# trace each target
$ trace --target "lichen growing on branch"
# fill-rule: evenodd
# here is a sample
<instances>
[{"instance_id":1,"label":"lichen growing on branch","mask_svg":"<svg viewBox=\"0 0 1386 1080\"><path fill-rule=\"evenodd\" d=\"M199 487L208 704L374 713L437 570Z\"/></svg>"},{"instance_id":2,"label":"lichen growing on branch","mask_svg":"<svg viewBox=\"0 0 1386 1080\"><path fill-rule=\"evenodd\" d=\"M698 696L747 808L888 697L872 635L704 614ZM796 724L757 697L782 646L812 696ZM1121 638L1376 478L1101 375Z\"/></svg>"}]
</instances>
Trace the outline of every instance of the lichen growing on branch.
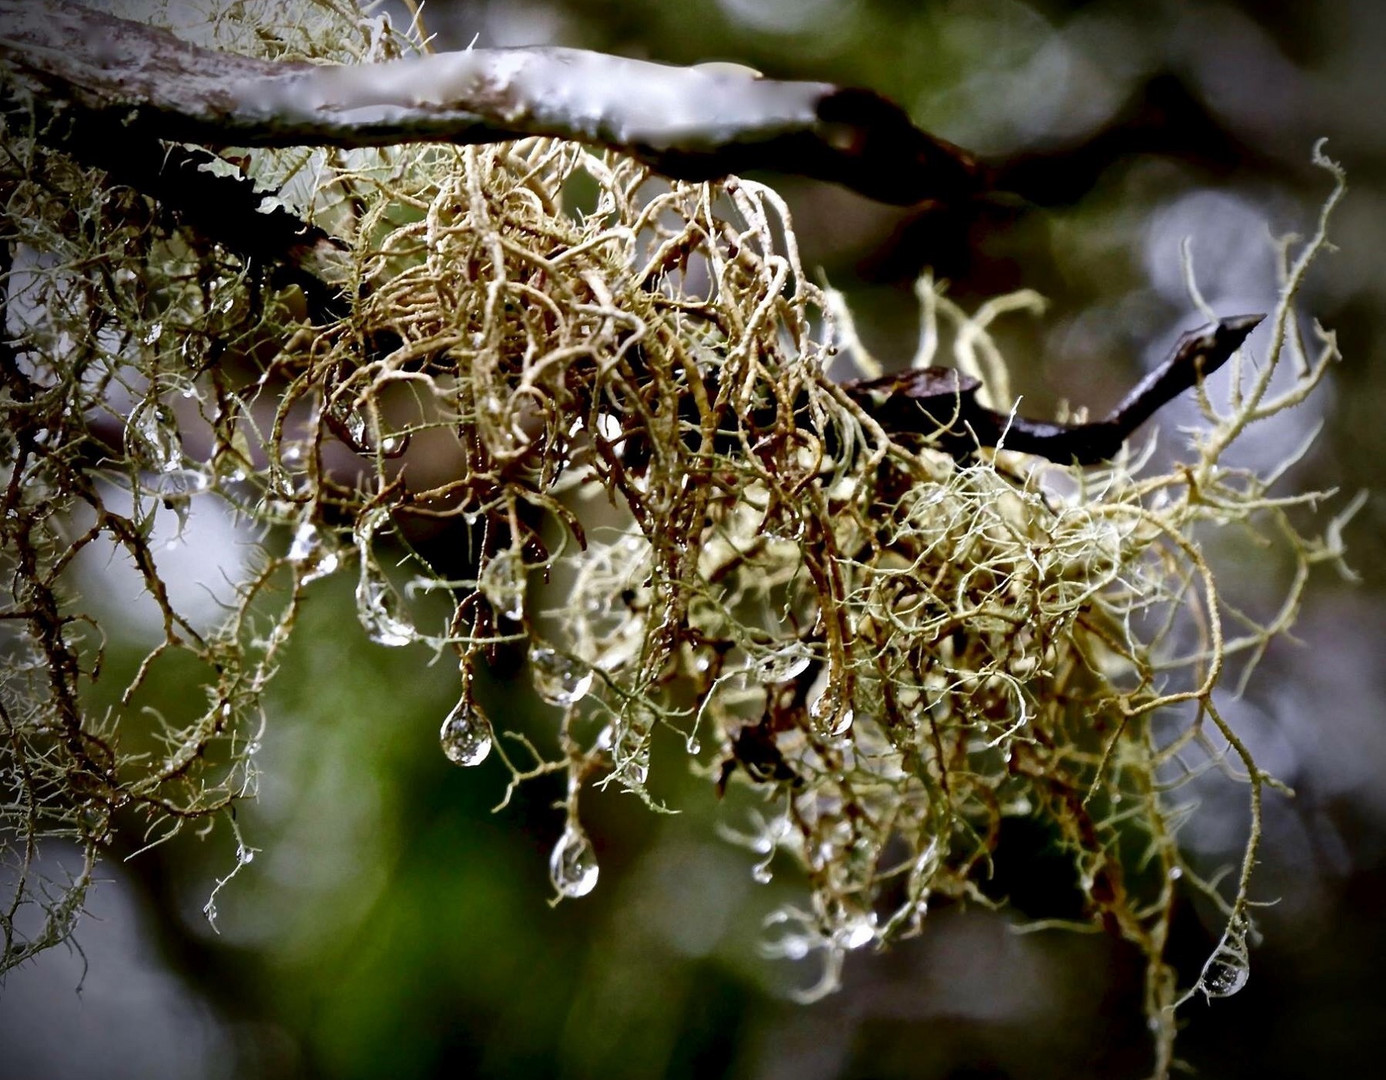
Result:
<instances>
[{"instance_id":1,"label":"lichen growing on branch","mask_svg":"<svg viewBox=\"0 0 1386 1080\"><path fill-rule=\"evenodd\" d=\"M1071 854L1090 920L1135 944L1148 958L1146 998L1163 1074L1169 1067L1176 1005L1193 993L1227 995L1245 981L1261 798L1272 784L1220 713L1218 688L1291 626L1309 567L1340 559L1339 521L1306 536L1291 512L1319 495L1276 493L1276 479L1223 464L1241 432L1309 395L1338 354L1330 333L1302 342L1294 300L1343 189L1338 167L1316 155L1335 185L1313 237L1281 247L1283 286L1260 363L1234 359L1224 401L1199 388L1204 421L1179 461L1160 471L1127 451L1102 468L1063 467L1002 448L961 455L926 431L908 440L886 430L827 370L851 357L871 373L839 300L804 273L784 203L761 183L668 184L631 159L543 138L486 146L248 151L239 166L341 245L339 286L352 301L328 316L269 266L248 265L142 197L52 150L10 116L3 137L5 343L0 348L4 481L3 833L5 967L69 937L111 829L141 824L150 843L222 820L252 789L267 689L312 581L350 574L362 626L383 647L421 643L458 664L458 705L440 720L442 751L462 766L500 755L514 779L566 773L569 797L550 871L559 897L591 892L599 873L582 821L583 792L613 783L645 799L656 729L674 730L711 787L728 792L728 831L755 850L762 880L779 852L803 868L803 901L775 916L770 952L824 961L810 996L833 989L846 952L914 934L935 897L987 902L981 890L1005 818L1036 816ZM152 539L155 513L217 499L265 535L222 623L200 628L169 599ZM73 559L86 548L118 551L136 567L162 618L160 640L107 708L90 706L103 678L103 630L73 587ZM256 33L253 5L232 4L200 29L220 47L286 59L377 60L412 48L384 19L320 0L271 34ZM1247 787L1252 825L1240 871L1225 888L1200 878L1178 847L1182 783L1210 768ZM1260 615L1227 608L1197 538L1207 528L1252 528L1289 552L1298 569L1279 605ZM920 367L946 346L1003 411L1012 405L989 323L1017 304L1003 299L969 315L924 281ZM498 650L519 648L559 727L549 747L495 730L473 693L473 676ZM1201 891L1226 913L1226 934L1194 987L1179 987L1163 955L1177 891ZM177 716L141 710L143 691L176 654L197 668L206 697ZM62 843L82 849L81 871L56 883L40 874L39 848ZM30 905L47 913L38 930L20 931Z\"/></svg>"}]
</instances>

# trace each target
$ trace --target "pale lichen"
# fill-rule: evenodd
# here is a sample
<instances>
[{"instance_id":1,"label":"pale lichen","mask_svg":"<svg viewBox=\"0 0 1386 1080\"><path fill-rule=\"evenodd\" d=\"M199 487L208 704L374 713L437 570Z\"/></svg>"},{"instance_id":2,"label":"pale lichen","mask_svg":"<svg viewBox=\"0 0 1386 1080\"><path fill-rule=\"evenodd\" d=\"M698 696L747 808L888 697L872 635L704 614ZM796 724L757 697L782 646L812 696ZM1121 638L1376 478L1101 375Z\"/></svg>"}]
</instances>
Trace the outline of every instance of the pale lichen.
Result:
<instances>
[{"instance_id":1,"label":"pale lichen","mask_svg":"<svg viewBox=\"0 0 1386 1080\"><path fill-rule=\"evenodd\" d=\"M598 873L579 813L589 785L613 782L645 798L656 729L673 729L710 782L736 788L727 829L757 851L762 880L781 851L803 870L803 902L775 915L771 953L826 961L812 995L833 989L847 952L914 933L936 896L979 901L1004 818L1037 817L1072 857L1088 920L1130 940L1148 957L1146 996L1162 1074L1170 1068L1175 1007L1192 993L1229 994L1244 982L1265 774L1221 714L1215 691L1290 627L1310 568L1341 559L1340 521L1306 534L1293 511L1319 495L1274 493L1276 479L1223 464L1243 430L1301 402L1338 356L1331 335L1301 342L1294 301L1343 187L1338 167L1316 153L1336 184L1312 239L1282 245L1283 285L1260 363L1236 362L1219 400L1201 388L1204 424L1175 464L1158 470L1127 454L1099 469L1066 468L999 449L959 459L918 441L903 446L824 373L836 354L865 358L839 300L803 272L785 205L760 183L668 184L630 160L540 138L486 147L247 152L242 163L299 214L341 239L346 311L310 327L302 293L164 220L139 194L110 186L12 125L4 132L5 446L3 665L5 966L67 938L115 820L144 821L149 842L223 816L251 791L264 692L311 581L352 574L362 626L383 647L422 642L459 663L459 701L440 731L448 758L468 765L496 752L518 782L545 773L567 774L566 818L550 869L559 897L590 892ZM221 626L201 632L169 600L150 541L155 513L215 499L268 531ZM75 552L100 544L128 555L161 613L162 638L101 709L102 630L78 598L68 572ZM322 0L266 35L246 4L227 5L200 27L207 41L270 57L382 58L412 47L383 23ZM1210 768L1247 787L1252 823L1240 871L1226 890L1199 876L1178 848L1182 783ZM1228 610L1197 537L1207 527L1250 526L1282 547L1297 567L1280 601L1263 613ZM984 378L998 408L1012 404L990 322L1034 297L1003 298L970 315L924 281L920 364L945 350ZM472 694L472 673L495 649L523 647L539 696L562 714L554 747L496 732ZM1224 910L1227 932L1195 986L1179 988L1164 954L1177 891L1198 890ZM174 652L200 664L206 701L179 717L141 713L141 690ZM54 884L35 876L39 844L75 842L85 854L80 874ZM32 903L49 912L38 932L20 935L18 911ZM1290 362L1294 377L1272 396L1272 374ZM446 531L448 558L422 540Z\"/></svg>"}]
</instances>

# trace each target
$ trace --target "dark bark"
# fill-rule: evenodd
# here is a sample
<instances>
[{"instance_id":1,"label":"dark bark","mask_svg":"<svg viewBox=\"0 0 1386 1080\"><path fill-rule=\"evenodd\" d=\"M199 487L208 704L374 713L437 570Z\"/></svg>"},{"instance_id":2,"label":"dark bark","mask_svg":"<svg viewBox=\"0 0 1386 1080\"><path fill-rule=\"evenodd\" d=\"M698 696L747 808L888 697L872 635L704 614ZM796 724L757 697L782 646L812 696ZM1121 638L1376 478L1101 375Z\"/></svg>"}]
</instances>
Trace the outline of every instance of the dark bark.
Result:
<instances>
[{"instance_id":1,"label":"dark bark","mask_svg":"<svg viewBox=\"0 0 1386 1080\"><path fill-rule=\"evenodd\" d=\"M1127 438L1169 400L1192 387L1227 362L1265 315L1256 314L1230 317L1183 335L1167 359L1127 394L1109 416L1094 422L1066 425L1011 416L982 406L976 399L979 382L954 370L938 368L916 369L875 379L849 382L842 388L893 436L914 432L938 448L960 457L980 447L1000 446L1062 463L1095 464L1113 457Z\"/></svg>"}]
</instances>

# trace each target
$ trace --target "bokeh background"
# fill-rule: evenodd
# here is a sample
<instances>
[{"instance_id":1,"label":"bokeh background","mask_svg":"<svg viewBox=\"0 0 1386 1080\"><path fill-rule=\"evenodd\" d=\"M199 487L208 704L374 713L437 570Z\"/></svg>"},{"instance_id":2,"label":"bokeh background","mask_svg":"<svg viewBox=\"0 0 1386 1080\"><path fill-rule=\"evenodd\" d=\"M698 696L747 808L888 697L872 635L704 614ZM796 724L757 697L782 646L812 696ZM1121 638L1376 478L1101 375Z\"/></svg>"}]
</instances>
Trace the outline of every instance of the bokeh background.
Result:
<instances>
[{"instance_id":1,"label":"bokeh background","mask_svg":"<svg viewBox=\"0 0 1386 1080\"><path fill-rule=\"evenodd\" d=\"M1314 269L1302 309L1337 332L1344 358L1319 396L1286 425L1251 435L1241 461L1269 463L1321 424L1318 443L1286 477L1284 488L1338 490L1329 512L1364 488L1370 498L1346 532L1356 583L1324 570L1313 581L1294 642L1280 641L1231 718L1263 763L1298 793L1271 800L1256 895L1266 901L1249 985L1233 999L1188 1007L1179 1054L1206 1078L1371 1075L1386 1057L1386 673L1386 339L1386 73L1386 6L1363 0L1320 4L843 0L430 0L424 16L440 47L558 43L681 63L733 59L775 75L873 87L903 103L922 125L997 162L1017 198L952 212L883 209L833 187L775 178L793 208L805 260L846 293L868 346L903 365L917 335L913 279L929 266L966 305L1023 286L1050 298L1044 317L1013 316L998 328L1028 413L1043 417L1062 399L1103 411L1198 317L1181 282L1179 246L1188 237L1204 296L1223 315L1268 309L1276 292L1271 237L1310 230L1330 179L1309 164L1315 139L1347 167L1352 189L1332 231L1341 249ZM1149 1065L1135 956L1102 936L1014 932L1019 914L938 908L920 938L880 955L852 955L841 993L810 1007L787 998L816 972L759 955L760 920L794 890L787 866L766 886L752 882L750 856L717 835L730 822L706 781L683 773L671 744L656 791L681 814L659 817L618 793L591 798L583 813L602 861L593 895L550 908L547 858L561 825L557 787L536 781L494 815L506 781L499 762L459 771L438 753L436 727L456 696L455 673L418 650L371 647L353 617L349 583L330 580L315 587L275 692L258 759L263 784L239 825L258 855L218 896L218 934L201 914L210 890L236 859L227 830L107 864L74 953L55 953L10 977L0 998L0 1075L16 1077L545 1077L950 1078L1139 1077ZM1043 836L1020 822L1004 840L993 890L1031 918L1072 913L1072 881ZM256 538L215 513L201 513L164 563L187 605L214 619L215 566L236 566ZM1206 868L1235 859L1246 827L1243 789L1210 785L1183 839ZM131 580L96 562L84 570L90 603L124 617L109 662L133 664L150 639ZM541 734L551 719L523 680L495 676L483 689L496 721ZM1175 957L1195 970L1214 942L1210 914L1190 905L1175 936ZM1229 581L1277 581L1283 562L1246 546L1230 555ZM1163 415L1164 439L1192 413ZM197 692L170 679L169 701Z\"/></svg>"}]
</instances>

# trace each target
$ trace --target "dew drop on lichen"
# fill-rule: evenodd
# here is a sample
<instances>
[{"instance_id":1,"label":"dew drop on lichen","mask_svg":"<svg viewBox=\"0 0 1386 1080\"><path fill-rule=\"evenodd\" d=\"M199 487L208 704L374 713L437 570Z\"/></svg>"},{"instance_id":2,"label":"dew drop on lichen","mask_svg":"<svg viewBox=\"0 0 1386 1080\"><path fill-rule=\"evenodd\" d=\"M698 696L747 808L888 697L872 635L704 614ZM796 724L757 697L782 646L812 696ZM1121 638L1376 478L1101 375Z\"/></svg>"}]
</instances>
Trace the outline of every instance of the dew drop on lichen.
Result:
<instances>
[{"instance_id":1,"label":"dew drop on lichen","mask_svg":"<svg viewBox=\"0 0 1386 1080\"><path fill-rule=\"evenodd\" d=\"M367 426L366 419L359 409L352 407L342 414L342 424L346 435L355 450L361 450L365 445Z\"/></svg>"},{"instance_id":2,"label":"dew drop on lichen","mask_svg":"<svg viewBox=\"0 0 1386 1080\"><path fill-rule=\"evenodd\" d=\"M1203 972L1201 983L1204 992L1210 997L1226 997L1235 994L1245 986L1250 974L1245 963L1233 960L1219 954L1210 959Z\"/></svg>"},{"instance_id":3,"label":"dew drop on lichen","mask_svg":"<svg viewBox=\"0 0 1386 1080\"><path fill-rule=\"evenodd\" d=\"M331 575L340 566L339 554L324 542L320 530L310 522L303 522L296 531L286 558L297 568L300 584L306 584Z\"/></svg>"},{"instance_id":4,"label":"dew drop on lichen","mask_svg":"<svg viewBox=\"0 0 1386 1080\"><path fill-rule=\"evenodd\" d=\"M514 549L508 549L495 554L482 570L478 584L482 593L500 615L518 622L523 616L526 580L524 564L520 552Z\"/></svg>"},{"instance_id":5,"label":"dew drop on lichen","mask_svg":"<svg viewBox=\"0 0 1386 1080\"><path fill-rule=\"evenodd\" d=\"M559 706L571 705L583 699L589 691L593 682L593 673L591 669L547 647L536 647L531 650L529 659L533 684L538 695L549 704Z\"/></svg>"},{"instance_id":6,"label":"dew drop on lichen","mask_svg":"<svg viewBox=\"0 0 1386 1080\"><path fill-rule=\"evenodd\" d=\"M752 670L755 678L762 683L767 684L781 683L795 678L807 669L812 659L812 654L807 646L799 642L792 642L783 647L756 660Z\"/></svg>"},{"instance_id":7,"label":"dew drop on lichen","mask_svg":"<svg viewBox=\"0 0 1386 1080\"><path fill-rule=\"evenodd\" d=\"M877 921L873 913L848 917L838 926L833 935L834 943L845 949L852 950L864 947L876 938Z\"/></svg>"},{"instance_id":8,"label":"dew drop on lichen","mask_svg":"<svg viewBox=\"0 0 1386 1080\"><path fill-rule=\"evenodd\" d=\"M173 412L167 405L154 398L139 405L131 415L127 424L127 439L144 463L157 472L166 473L178 470L182 460L182 446Z\"/></svg>"},{"instance_id":9,"label":"dew drop on lichen","mask_svg":"<svg viewBox=\"0 0 1386 1080\"><path fill-rule=\"evenodd\" d=\"M383 578L369 566L363 566L356 592L358 618L372 641L383 646L396 647L407 645L415 639L417 632L411 623L399 612L399 597Z\"/></svg>"},{"instance_id":10,"label":"dew drop on lichen","mask_svg":"<svg viewBox=\"0 0 1386 1080\"><path fill-rule=\"evenodd\" d=\"M1249 961L1247 943L1248 926L1244 919L1236 918L1227 928L1217 948L1204 966L1198 985L1208 998L1233 996L1245 986L1249 977Z\"/></svg>"},{"instance_id":11,"label":"dew drop on lichen","mask_svg":"<svg viewBox=\"0 0 1386 1080\"><path fill-rule=\"evenodd\" d=\"M440 729L440 743L444 753L450 761L461 766L474 766L480 764L490 753L494 740L490 723L471 698L470 693L465 693L447 716Z\"/></svg>"},{"instance_id":12,"label":"dew drop on lichen","mask_svg":"<svg viewBox=\"0 0 1386 1080\"><path fill-rule=\"evenodd\" d=\"M637 726L626 726L617 731L612 744L613 774L620 783L633 790L642 789L647 781L650 767L650 745L648 737L642 736Z\"/></svg>"},{"instance_id":13,"label":"dew drop on lichen","mask_svg":"<svg viewBox=\"0 0 1386 1080\"><path fill-rule=\"evenodd\" d=\"M569 824L554 849L550 859L550 874L552 883L561 897L575 898L587 895L595 888L599 874L599 867L590 841L581 828Z\"/></svg>"},{"instance_id":14,"label":"dew drop on lichen","mask_svg":"<svg viewBox=\"0 0 1386 1080\"><path fill-rule=\"evenodd\" d=\"M839 737L849 732L854 720L854 711L849 702L845 702L830 684L810 705L809 710L810 716L819 730L833 737Z\"/></svg>"}]
</instances>

